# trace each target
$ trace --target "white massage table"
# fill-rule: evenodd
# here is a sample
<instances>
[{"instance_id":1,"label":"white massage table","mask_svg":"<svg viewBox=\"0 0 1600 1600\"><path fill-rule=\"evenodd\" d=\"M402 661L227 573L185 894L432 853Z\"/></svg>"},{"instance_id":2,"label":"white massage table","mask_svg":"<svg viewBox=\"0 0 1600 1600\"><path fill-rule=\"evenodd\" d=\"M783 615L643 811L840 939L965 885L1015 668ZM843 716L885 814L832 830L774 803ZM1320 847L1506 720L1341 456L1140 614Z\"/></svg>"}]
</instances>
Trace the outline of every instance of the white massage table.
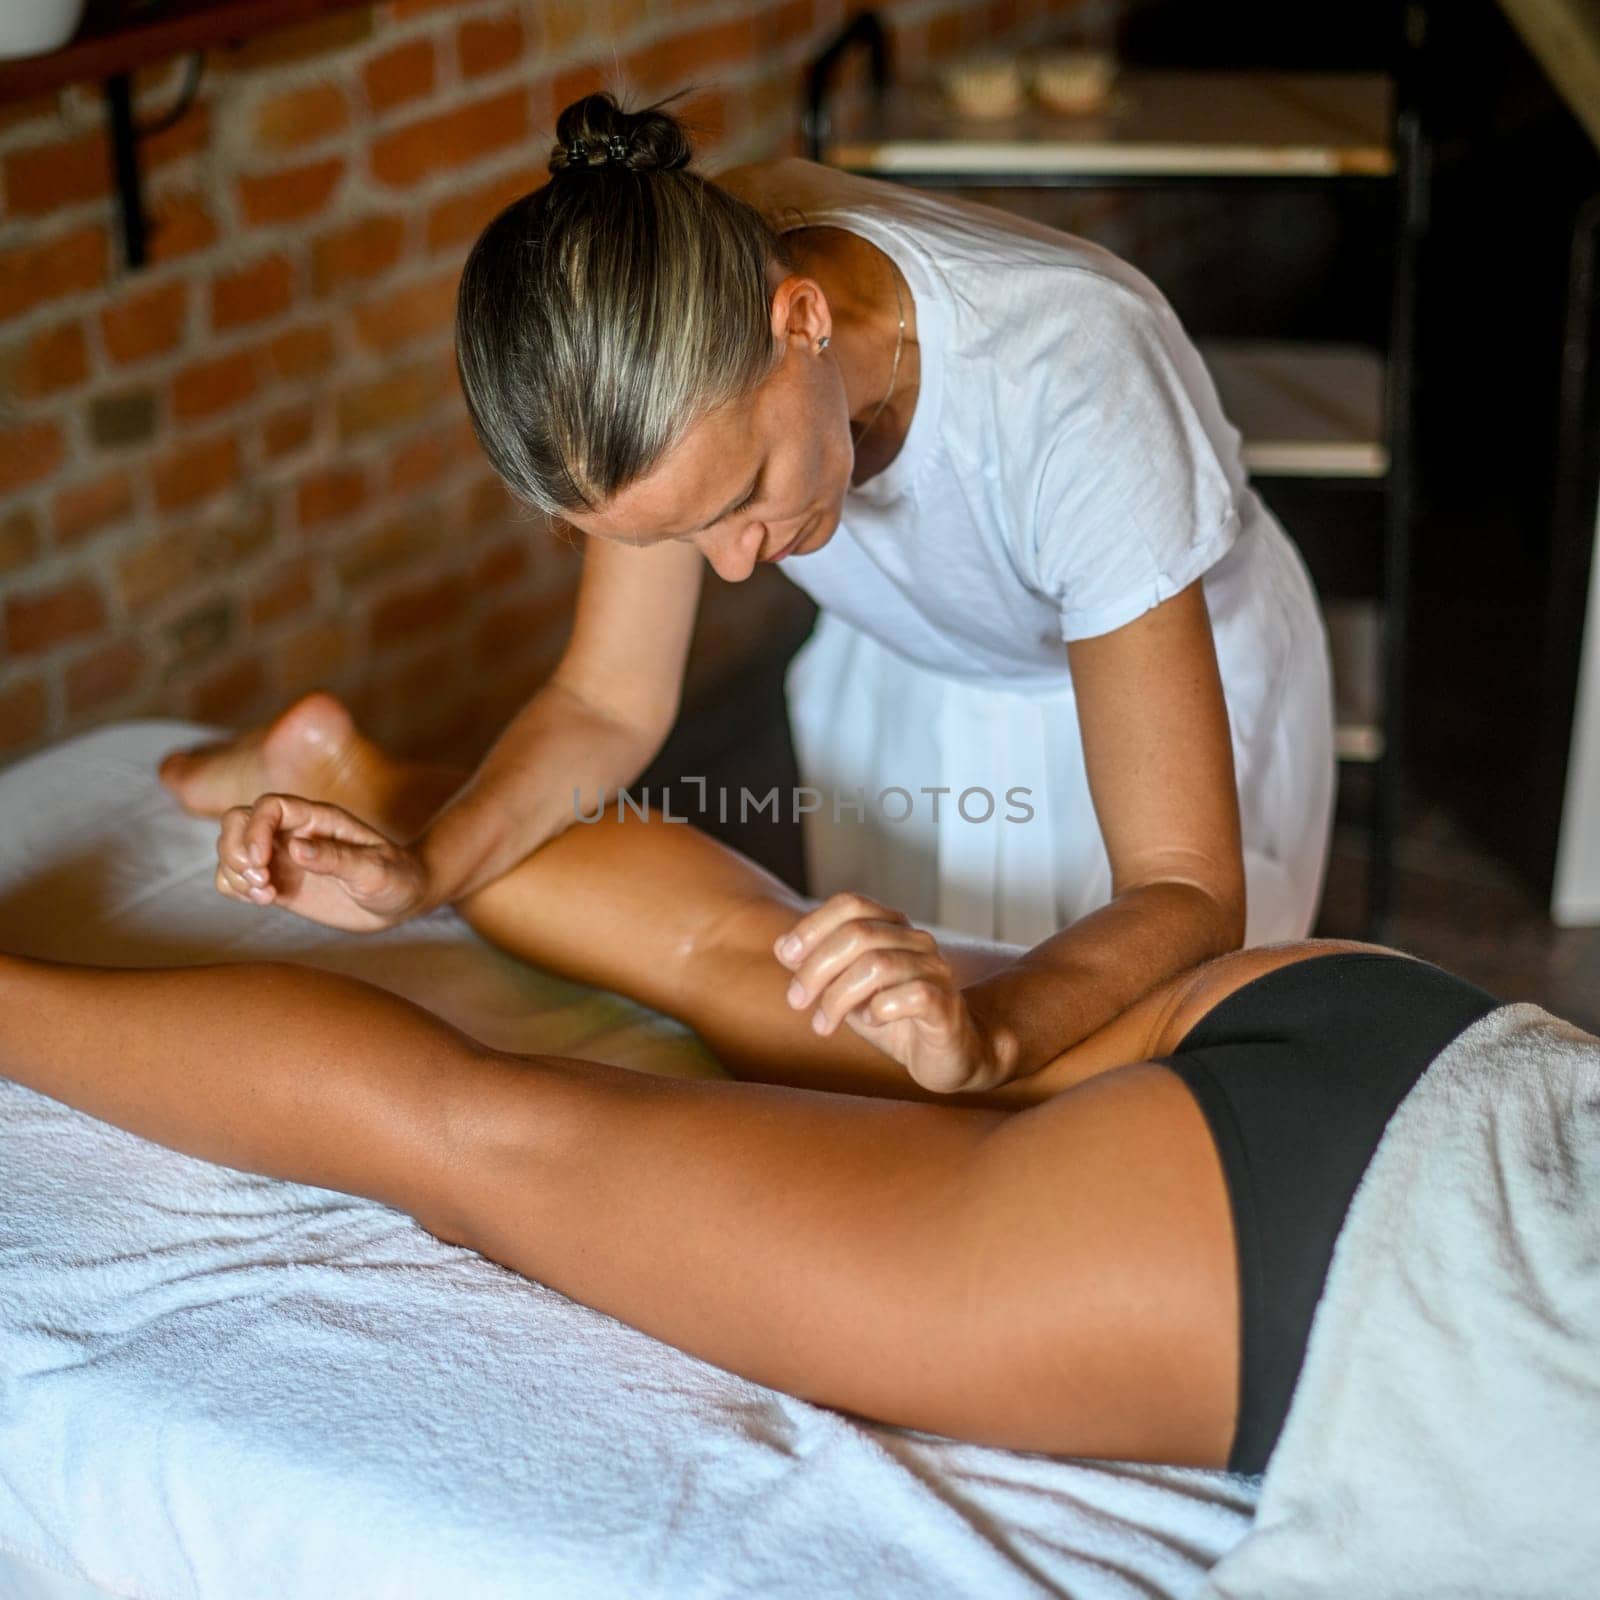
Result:
<instances>
[{"instance_id":1,"label":"white massage table","mask_svg":"<svg viewBox=\"0 0 1600 1600\"><path fill-rule=\"evenodd\" d=\"M426 1600L689 1596L1125 1597L1188 1597L1249 1527L1257 1485L1219 1473L1080 1464L972 1447L851 1420L736 1379L426 1233L405 1216L366 1200L247 1175L171 1153L6 1081L0 1059L0 1600ZM0 772L0 948L102 964L152 965L271 956L352 972L404 993L493 1045L609 1060L656 1072L716 1073L714 1062L681 1027L630 1003L529 971L480 942L448 911L380 937L353 938L213 893L215 825L184 817L154 778L160 754L214 733L182 722L134 722L102 729Z\"/></svg>"}]
</instances>

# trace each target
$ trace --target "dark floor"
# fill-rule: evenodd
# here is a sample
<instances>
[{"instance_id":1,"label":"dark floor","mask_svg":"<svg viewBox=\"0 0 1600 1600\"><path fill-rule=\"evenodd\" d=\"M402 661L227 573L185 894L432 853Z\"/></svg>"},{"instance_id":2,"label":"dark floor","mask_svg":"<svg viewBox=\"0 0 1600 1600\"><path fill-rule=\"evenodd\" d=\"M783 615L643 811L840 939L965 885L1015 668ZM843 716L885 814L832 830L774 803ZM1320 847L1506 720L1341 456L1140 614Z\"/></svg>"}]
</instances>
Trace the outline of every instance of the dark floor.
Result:
<instances>
[{"instance_id":1,"label":"dark floor","mask_svg":"<svg viewBox=\"0 0 1600 1600\"><path fill-rule=\"evenodd\" d=\"M1590 1031L1600 1033L1600 928L1562 930L1550 924L1547 905L1524 879L1499 861L1438 803L1414 798L1407 810L1396 852L1395 912L1384 941L1435 962L1479 984L1504 1000L1530 1000ZM1318 934L1367 938L1365 903L1367 866L1364 829L1343 821L1337 830Z\"/></svg>"}]
</instances>

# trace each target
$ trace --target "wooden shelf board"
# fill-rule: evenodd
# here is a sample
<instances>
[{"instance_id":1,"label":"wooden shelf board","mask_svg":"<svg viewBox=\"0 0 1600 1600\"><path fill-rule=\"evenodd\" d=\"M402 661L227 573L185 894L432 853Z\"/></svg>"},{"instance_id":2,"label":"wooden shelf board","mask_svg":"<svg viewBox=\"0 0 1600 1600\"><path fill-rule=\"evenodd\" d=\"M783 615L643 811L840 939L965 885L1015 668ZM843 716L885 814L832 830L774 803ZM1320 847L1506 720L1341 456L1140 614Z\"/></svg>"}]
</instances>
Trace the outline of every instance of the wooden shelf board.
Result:
<instances>
[{"instance_id":1,"label":"wooden shelf board","mask_svg":"<svg viewBox=\"0 0 1600 1600\"><path fill-rule=\"evenodd\" d=\"M822 156L830 164L883 174L916 172L971 176L1022 174L1097 177L1387 177L1394 171L1390 81L1385 75L1186 72L1128 72L1122 73L1105 114L1080 118L1051 114L1031 105L1015 116L993 119L963 118L949 106L936 84L924 82L891 87L881 107L871 105L833 130Z\"/></svg>"},{"instance_id":2,"label":"wooden shelf board","mask_svg":"<svg viewBox=\"0 0 1600 1600\"><path fill-rule=\"evenodd\" d=\"M1203 341L1200 348L1215 381L1226 414L1243 435L1243 459L1253 473L1278 476L1316 476L1374 479L1383 477L1389 466L1383 430L1384 361L1378 352L1358 346L1269 341Z\"/></svg>"},{"instance_id":3,"label":"wooden shelf board","mask_svg":"<svg viewBox=\"0 0 1600 1600\"><path fill-rule=\"evenodd\" d=\"M1330 600L1324 609L1335 690L1336 752L1339 759L1348 762L1374 762L1382 758L1385 747L1382 712L1382 606L1375 598Z\"/></svg>"},{"instance_id":4,"label":"wooden shelf board","mask_svg":"<svg viewBox=\"0 0 1600 1600\"><path fill-rule=\"evenodd\" d=\"M1300 441L1284 439L1246 442L1241 453L1246 466L1253 475L1271 477L1346 478L1361 480L1381 480L1388 472L1388 452L1378 444L1315 445Z\"/></svg>"},{"instance_id":5,"label":"wooden shelf board","mask_svg":"<svg viewBox=\"0 0 1600 1600\"><path fill-rule=\"evenodd\" d=\"M123 0L112 0L89 9L87 19L67 46L46 55L0 61L0 103L32 98L76 82L97 82L157 61L233 43L321 15L366 4L369 0L167 0L135 10Z\"/></svg>"},{"instance_id":6,"label":"wooden shelf board","mask_svg":"<svg viewBox=\"0 0 1600 1600\"><path fill-rule=\"evenodd\" d=\"M1500 4L1596 146L1600 150L1600 9L1590 0L1500 0Z\"/></svg>"},{"instance_id":7,"label":"wooden shelf board","mask_svg":"<svg viewBox=\"0 0 1600 1600\"><path fill-rule=\"evenodd\" d=\"M1371 724L1352 723L1339 725L1336 730L1335 747L1337 759L1342 761L1367 764L1381 760L1384 752L1384 737L1381 729Z\"/></svg>"}]
</instances>

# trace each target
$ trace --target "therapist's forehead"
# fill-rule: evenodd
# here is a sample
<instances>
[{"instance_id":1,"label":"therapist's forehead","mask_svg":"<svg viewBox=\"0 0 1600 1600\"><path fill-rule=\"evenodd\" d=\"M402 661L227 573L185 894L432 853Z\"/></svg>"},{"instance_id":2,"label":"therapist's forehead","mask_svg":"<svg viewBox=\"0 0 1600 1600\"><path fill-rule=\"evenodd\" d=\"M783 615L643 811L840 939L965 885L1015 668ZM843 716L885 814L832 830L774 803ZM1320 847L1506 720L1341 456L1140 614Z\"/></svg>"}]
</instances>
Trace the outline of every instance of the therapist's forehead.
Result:
<instances>
[{"instance_id":1,"label":"therapist's forehead","mask_svg":"<svg viewBox=\"0 0 1600 1600\"><path fill-rule=\"evenodd\" d=\"M725 407L701 417L646 475L627 486L599 511L570 516L573 525L601 537L644 543L693 530L744 491L762 455L759 420L755 406Z\"/></svg>"}]
</instances>

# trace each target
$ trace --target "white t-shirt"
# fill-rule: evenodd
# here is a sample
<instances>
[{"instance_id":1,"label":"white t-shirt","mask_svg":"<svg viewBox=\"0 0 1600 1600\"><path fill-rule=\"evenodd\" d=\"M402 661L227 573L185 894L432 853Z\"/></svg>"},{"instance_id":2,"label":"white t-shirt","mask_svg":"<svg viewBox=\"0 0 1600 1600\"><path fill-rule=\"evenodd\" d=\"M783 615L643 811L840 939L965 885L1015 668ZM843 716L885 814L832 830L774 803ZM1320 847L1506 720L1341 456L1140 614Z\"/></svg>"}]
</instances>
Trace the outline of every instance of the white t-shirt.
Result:
<instances>
[{"instance_id":1,"label":"white t-shirt","mask_svg":"<svg viewBox=\"0 0 1600 1600\"><path fill-rule=\"evenodd\" d=\"M900 265L914 296L923 370L909 434L890 466L847 494L841 528L823 550L784 564L783 571L817 600L918 664L959 676L1060 683L1067 669L1061 642L1112 632L1207 573L1248 582L1243 560L1213 572L1238 540L1244 516L1261 514L1239 458L1239 435L1223 415L1210 376L1166 301L1142 274L1100 247L1002 212L886 183L838 175L838 182L865 190L859 203L804 208L808 223L842 226L876 243Z\"/></svg>"},{"instance_id":2,"label":"white t-shirt","mask_svg":"<svg viewBox=\"0 0 1600 1600\"><path fill-rule=\"evenodd\" d=\"M951 813L850 827L836 816L806 820L812 893L855 887L945 926L1031 943L1109 898L1112 879L1084 766L1065 642L1112 632L1202 578L1230 717L1254 941L1304 936L1316 907L1326 854L1333 779L1332 716L1324 628L1304 564L1250 485L1209 373L1164 298L1138 271L1097 246L1002 211L794 161L780 175L786 206L768 212L778 226L833 225L863 236L895 260L912 292L921 357L920 385L908 433L892 463L846 495L840 526L823 549L785 561L781 570L823 607L822 621L790 671L790 713L803 781L836 793L963 784L1027 785L1037 816L1028 824L967 825Z\"/></svg>"}]
</instances>

